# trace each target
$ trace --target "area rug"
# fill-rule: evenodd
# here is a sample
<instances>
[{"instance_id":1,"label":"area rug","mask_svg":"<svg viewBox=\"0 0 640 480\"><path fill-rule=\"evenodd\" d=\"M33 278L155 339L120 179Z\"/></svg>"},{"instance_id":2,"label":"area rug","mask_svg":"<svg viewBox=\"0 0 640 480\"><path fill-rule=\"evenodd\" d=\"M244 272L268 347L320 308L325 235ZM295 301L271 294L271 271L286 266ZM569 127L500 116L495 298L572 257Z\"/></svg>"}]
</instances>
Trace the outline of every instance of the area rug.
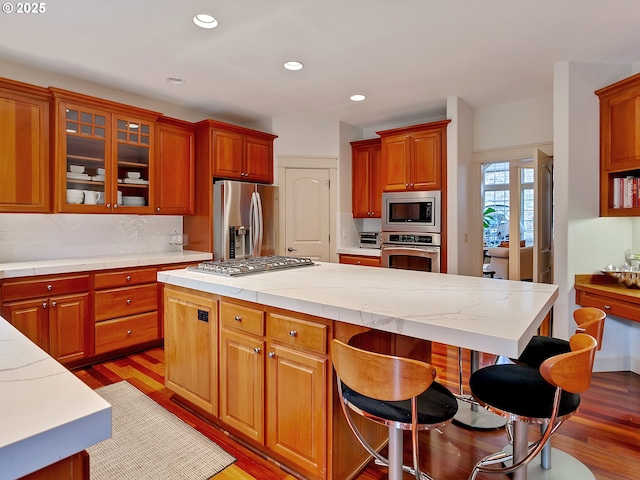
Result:
<instances>
[{"instance_id":1,"label":"area rug","mask_svg":"<svg viewBox=\"0 0 640 480\"><path fill-rule=\"evenodd\" d=\"M112 437L87 449L90 457L90 480L102 480L183 479L188 480L209 479L237 460L202 434L165 409L125 380L114 384L94 390L112 405Z\"/></svg>"}]
</instances>

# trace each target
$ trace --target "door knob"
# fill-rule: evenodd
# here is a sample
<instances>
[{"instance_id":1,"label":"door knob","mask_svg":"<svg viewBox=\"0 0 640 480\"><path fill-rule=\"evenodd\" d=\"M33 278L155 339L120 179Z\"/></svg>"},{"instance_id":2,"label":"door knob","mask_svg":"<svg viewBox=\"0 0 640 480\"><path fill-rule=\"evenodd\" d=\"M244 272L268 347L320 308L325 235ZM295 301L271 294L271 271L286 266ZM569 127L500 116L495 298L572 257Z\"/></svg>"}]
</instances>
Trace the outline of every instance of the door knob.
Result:
<instances>
[{"instance_id":1,"label":"door knob","mask_svg":"<svg viewBox=\"0 0 640 480\"><path fill-rule=\"evenodd\" d=\"M297 251L297 249L290 247L288 247L287 250L288 252L292 252Z\"/></svg>"}]
</instances>

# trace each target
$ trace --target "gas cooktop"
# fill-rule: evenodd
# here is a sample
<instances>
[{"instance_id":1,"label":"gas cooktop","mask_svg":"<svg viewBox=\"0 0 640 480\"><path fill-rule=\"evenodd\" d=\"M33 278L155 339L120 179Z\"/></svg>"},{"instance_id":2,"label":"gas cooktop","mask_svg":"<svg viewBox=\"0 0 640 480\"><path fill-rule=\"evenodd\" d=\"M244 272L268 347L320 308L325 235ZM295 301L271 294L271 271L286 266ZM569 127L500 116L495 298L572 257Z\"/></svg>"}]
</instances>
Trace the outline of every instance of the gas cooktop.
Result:
<instances>
[{"instance_id":1,"label":"gas cooktop","mask_svg":"<svg viewBox=\"0 0 640 480\"><path fill-rule=\"evenodd\" d=\"M235 276L266 272L276 270L315 265L311 258L298 257L276 256L264 256L262 257L253 257L220 261L206 261L201 263L196 267L188 267L187 270L195 271L226 276Z\"/></svg>"}]
</instances>

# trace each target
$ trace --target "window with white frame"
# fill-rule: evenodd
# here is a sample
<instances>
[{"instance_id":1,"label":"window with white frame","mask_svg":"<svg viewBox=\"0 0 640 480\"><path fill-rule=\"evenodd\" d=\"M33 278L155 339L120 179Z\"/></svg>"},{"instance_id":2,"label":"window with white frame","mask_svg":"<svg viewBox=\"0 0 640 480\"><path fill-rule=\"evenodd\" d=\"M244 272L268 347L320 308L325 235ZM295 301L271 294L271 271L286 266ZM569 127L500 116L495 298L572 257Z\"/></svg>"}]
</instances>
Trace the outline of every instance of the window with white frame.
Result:
<instances>
[{"instance_id":1,"label":"window with white frame","mask_svg":"<svg viewBox=\"0 0 640 480\"><path fill-rule=\"evenodd\" d=\"M510 162L497 162L483 165L482 172L482 182L484 234L483 238L485 246L496 246L501 242L509 240L510 195L511 188L516 188L510 177ZM533 245L534 201L534 192L533 188L534 176L533 167L518 167L521 197L520 202L520 240L525 240L526 245Z\"/></svg>"}]
</instances>

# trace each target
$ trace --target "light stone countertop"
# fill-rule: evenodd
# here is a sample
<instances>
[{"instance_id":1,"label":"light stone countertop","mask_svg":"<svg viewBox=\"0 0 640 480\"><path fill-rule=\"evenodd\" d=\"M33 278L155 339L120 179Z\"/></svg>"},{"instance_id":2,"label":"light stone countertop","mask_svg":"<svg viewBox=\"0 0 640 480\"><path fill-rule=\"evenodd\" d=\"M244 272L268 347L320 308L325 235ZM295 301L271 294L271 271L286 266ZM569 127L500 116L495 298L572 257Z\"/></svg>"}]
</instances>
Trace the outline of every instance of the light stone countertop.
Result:
<instances>
[{"instance_id":1,"label":"light stone countertop","mask_svg":"<svg viewBox=\"0 0 640 480\"><path fill-rule=\"evenodd\" d=\"M23 476L83 450L112 436L111 405L60 364L7 322L4 318L0 317L0 480L12 480Z\"/></svg>"},{"instance_id":2,"label":"light stone countertop","mask_svg":"<svg viewBox=\"0 0 640 480\"><path fill-rule=\"evenodd\" d=\"M212 259L212 253L203 252L184 250L185 251L141 253L128 254L56 259L5 263L0 263L0 279L56 274L71 273L120 268L127 268L140 266L163 265L186 262L198 262Z\"/></svg>"},{"instance_id":3,"label":"light stone countertop","mask_svg":"<svg viewBox=\"0 0 640 480\"><path fill-rule=\"evenodd\" d=\"M226 277L183 269L158 273L158 280L165 283L339 321L494 354L517 357L534 334L558 296L558 286L546 284L404 270L318 262L313 266L235 277Z\"/></svg>"},{"instance_id":4,"label":"light stone countertop","mask_svg":"<svg viewBox=\"0 0 640 480\"><path fill-rule=\"evenodd\" d=\"M348 247L343 248L337 248L336 251L339 254L343 254L358 255L376 257L381 257L381 249L377 248L370 248Z\"/></svg>"}]
</instances>

